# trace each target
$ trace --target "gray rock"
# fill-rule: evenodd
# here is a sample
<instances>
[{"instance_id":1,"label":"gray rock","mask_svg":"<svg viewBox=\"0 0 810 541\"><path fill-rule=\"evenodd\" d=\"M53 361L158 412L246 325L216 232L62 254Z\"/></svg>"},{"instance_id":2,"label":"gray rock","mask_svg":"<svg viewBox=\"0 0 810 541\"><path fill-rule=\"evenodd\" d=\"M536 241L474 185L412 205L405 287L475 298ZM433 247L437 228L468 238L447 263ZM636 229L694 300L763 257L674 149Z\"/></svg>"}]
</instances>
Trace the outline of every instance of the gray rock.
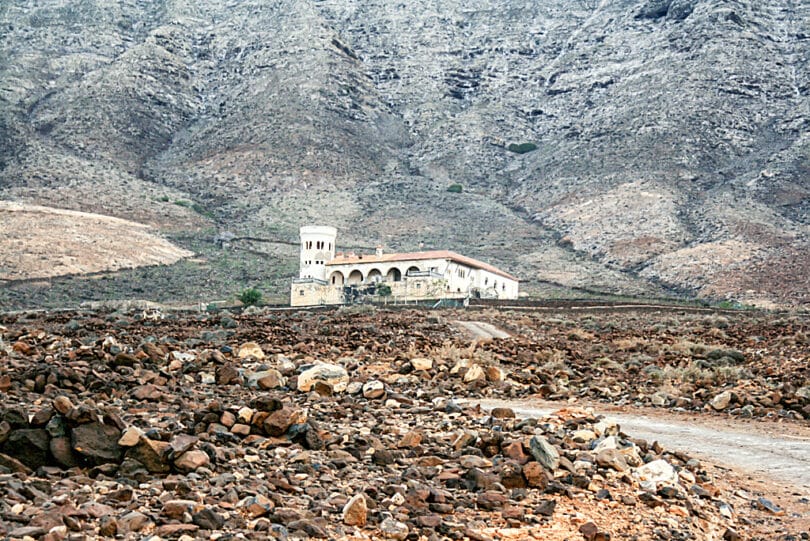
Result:
<instances>
[{"instance_id":1,"label":"gray rock","mask_svg":"<svg viewBox=\"0 0 810 541\"><path fill-rule=\"evenodd\" d=\"M380 524L380 531L385 539L394 539L400 541L406 539L409 533L409 529L407 525L390 517L383 520Z\"/></svg>"},{"instance_id":2,"label":"gray rock","mask_svg":"<svg viewBox=\"0 0 810 541\"><path fill-rule=\"evenodd\" d=\"M533 436L530 441L530 447L529 451L536 461L549 471L554 471L559 467L560 461L560 456L558 450L542 436Z\"/></svg>"}]
</instances>

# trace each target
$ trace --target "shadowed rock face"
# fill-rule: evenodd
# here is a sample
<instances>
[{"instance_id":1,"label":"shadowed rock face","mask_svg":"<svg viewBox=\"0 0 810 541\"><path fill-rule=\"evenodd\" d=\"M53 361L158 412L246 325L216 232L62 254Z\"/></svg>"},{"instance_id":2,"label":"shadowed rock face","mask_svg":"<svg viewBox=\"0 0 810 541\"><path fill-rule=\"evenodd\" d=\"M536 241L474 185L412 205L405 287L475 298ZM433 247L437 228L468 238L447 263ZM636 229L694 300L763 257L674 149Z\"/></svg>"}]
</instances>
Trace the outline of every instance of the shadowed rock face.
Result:
<instances>
[{"instance_id":1,"label":"shadowed rock face","mask_svg":"<svg viewBox=\"0 0 810 541\"><path fill-rule=\"evenodd\" d=\"M316 221L337 225L346 244L384 244L394 249L443 246L495 261L531 282L544 281L633 293L661 292L659 287L711 296L810 303L807 269L810 156L810 6L791 0L510 1L408 2L328 0L317 2L238 3L186 2L120 3L112 8L97 2L4 2L0 15L0 196L159 222L167 199L189 198L214 215L221 228L293 239L299 222ZM455 181L465 186L462 195L445 192ZM536 150L514 152L521 143L535 143Z\"/></svg>"}]
</instances>

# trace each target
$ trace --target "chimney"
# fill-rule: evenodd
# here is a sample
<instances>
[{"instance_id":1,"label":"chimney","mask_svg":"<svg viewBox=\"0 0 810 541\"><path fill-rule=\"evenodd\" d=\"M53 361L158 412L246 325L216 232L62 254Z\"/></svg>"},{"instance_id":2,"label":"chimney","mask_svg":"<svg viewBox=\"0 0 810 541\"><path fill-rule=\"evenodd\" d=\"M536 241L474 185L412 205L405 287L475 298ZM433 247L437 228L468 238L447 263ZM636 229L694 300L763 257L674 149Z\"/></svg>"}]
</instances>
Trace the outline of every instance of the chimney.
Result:
<instances>
[{"instance_id":1,"label":"chimney","mask_svg":"<svg viewBox=\"0 0 810 541\"><path fill-rule=\"evenodd\" d=\"M376 248L375 254L377 257L381 257L383 254L383 249L382 245L378 245Z\"/></svg>"}]
</instances>

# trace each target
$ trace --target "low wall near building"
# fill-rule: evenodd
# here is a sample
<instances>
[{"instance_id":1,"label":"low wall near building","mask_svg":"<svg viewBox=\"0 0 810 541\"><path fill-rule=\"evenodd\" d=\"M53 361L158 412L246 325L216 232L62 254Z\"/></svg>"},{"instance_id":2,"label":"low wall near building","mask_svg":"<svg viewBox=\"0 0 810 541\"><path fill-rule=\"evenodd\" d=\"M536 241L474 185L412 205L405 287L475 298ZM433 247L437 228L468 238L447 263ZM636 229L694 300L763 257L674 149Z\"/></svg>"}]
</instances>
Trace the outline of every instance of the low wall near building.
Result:
<instances>
[{"instance_id":1,"label":"low wall near building","mask_svg":"<svg viewBox=\"0 0 810 541\"><path fill-rule=\"evenodd\" d=\"M448 291L447 280L430 275L422 277L408 277L402 281L392 282L382 282L378 284L362 284L358 286L334 286L318 281L308 281L298 280L292 284L290 302L291 306L306 306L348 304L356 302L362 302L363 297L367 297L377 302L402 303L435 299L462 299L466 297L466 293ZM380 295L381 286L387 286L390 290L390 295Z\"/></svg>"}]
</instances>

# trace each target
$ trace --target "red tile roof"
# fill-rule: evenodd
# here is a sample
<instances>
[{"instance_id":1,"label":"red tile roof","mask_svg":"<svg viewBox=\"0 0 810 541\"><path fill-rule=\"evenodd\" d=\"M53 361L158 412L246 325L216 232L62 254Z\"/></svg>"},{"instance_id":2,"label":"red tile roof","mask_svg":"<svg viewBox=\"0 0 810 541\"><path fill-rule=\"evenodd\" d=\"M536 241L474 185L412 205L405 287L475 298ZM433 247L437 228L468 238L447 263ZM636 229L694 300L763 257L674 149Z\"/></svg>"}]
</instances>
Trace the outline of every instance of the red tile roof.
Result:
<instances>
[{"instance_id":1,"label":"red tile roof","mask_svg":"<svg viewBox=\"0 0 810 541\"><path fill-rule=\"evenodd\" d=\"M338 255L325 265L335 265L377 263L383 263L424 260L433 259L447 259L470 267L484 270L507 278L512 280L519 281L519 279L489 264L446 250L436 250L420 252L383 254L379 256L375 254L349 255Z\"/></svg>"}]
</instances>

